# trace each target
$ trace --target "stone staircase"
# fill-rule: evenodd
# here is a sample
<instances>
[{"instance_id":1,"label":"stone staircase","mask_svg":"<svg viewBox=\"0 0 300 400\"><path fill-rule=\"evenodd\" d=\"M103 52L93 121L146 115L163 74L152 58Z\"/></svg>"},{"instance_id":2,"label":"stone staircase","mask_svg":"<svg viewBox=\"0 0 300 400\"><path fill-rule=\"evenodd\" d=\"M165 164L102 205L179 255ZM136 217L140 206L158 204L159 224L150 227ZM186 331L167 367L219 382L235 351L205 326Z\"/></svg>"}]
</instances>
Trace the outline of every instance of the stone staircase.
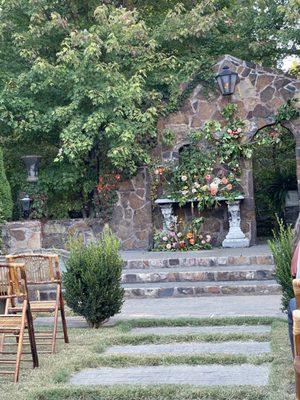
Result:
<instances>
[{"instance_id":1,"label":"stone staircase","mask_svg":"<svg viewBox=\"0 0 300 400\"><path fill-rule=\"evenodd\" d=\"M126 298L152 298L209 296L236 295L257 295L280 294L280 287L274 279L274 269L273 258L264 247L264 252L254 255L248 250L240 254L236 251L230 256L230 252L217 250L216 254L211 255L204 252L190 252L186 254L170 253L166 254L160 253L144 253L135 258L133 254L125 262L122 280Z\"/></svg>"}]
</instances>

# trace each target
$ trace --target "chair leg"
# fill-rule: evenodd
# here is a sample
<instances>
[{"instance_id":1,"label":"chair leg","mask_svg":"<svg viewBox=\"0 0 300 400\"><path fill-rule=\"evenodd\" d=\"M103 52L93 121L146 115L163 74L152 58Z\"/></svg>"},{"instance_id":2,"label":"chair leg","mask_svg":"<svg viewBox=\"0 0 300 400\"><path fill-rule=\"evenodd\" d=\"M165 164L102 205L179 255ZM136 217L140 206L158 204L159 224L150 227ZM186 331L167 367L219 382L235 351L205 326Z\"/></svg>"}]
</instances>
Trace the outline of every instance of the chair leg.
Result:
<instances>
[{"instance_id":1,"label":"chair leg","mask_svg":"<svg viewBox=\"0 0 300 400\"><path fill-rule=\"evenodd\" d=\"M33 320L32 315L30 310L28 308L27 313L28 332L30 344L32 357L33 363L33 368L35 368L39 366L38 356L36 344L34 329Z\"/></svg>"},{"instance_id":2,"label":"chair leg","mask_svg":"<svg viewBox=\"0 0 300 400\"><path fill-rule=\"evenodd\" d=\"M0 337L0 353L2 353L4 349L5 338L5 334L1 334Z\"/></svg>"},{"instance_id":3,"label":"chair leg","mask_svg":"<svg viewBox=\"0 0 300 400\"><path fill-rule=\"evenodd\" d=\"M65 343L69 343L69 341L67 329L66 317L65 316L64 302L62 294L61 288L60 286L59 290L60 308L62 324L64 339Z\"/></svg>"},{"instance_id":4,"label":"chair leg","mask_svg":"<svg viewBox=\"0 0 300 400\"><path fill-rule=\"evenodd\" d=\"M54 315L54 322L52 338L51 353L53 354L55 353L56 341L57 335L58 321L58 317L60 301L59 294L59 290L57 290L56 303Z\"/></svg>"},{"instance_id":5,"label":"chair leg","mask_svg":"<svg viewBox=\"0 0 300 400\"><path fill-rule=\"evenodd\" d=\"M25 326L25 314L23 314L21 324L20 330L18 338L17 354L16 359L16 363L14 379L14 383L17 383L19 378L20 365L22 356L23 343Z\"/></svg>"}]
</instances>

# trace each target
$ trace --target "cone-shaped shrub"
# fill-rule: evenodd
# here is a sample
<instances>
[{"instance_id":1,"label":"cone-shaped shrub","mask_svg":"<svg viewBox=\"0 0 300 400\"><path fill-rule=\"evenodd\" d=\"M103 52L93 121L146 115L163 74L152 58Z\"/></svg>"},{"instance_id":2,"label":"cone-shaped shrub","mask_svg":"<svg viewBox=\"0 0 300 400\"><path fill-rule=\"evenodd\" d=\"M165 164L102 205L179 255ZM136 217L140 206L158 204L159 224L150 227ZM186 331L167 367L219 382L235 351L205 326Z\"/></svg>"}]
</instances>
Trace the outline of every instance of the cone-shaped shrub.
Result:
<instances>
[{"instance_id":1,"label":"cone-shaped shrub","mask_svg":"<svg viewBox=\"0 0 300 400\"><path fill-rule=\"evenodd\" d=\"M119 247L119 242L115 235L111 232L109 228L105 228L99 241L85 245L81 241L77 240L70 243L70 257L67 262L64 275L65 297L68 306L76 313L84 317L91 326L97 328L107 319L120 311L123 301L124 290L121 286L121 278L123 262L118 253Z\"/></svg>"},{"instance_id":2,"label":"cone-shaped shrub","mask_svg":"<svg viewBox=\"0 0 300 400\"><path fill-rule=\"evenodd\" d=\"M4 166L3 155L3 151L1 147L0 150L0 214L1 220L7 220L11 219L12 215L13 205L10 185L7 179Z\"/></svg>"},{"instance_id":3,"label":"cone-shaped shrub","mask_svg":"<svg viewBox=\"0 0 300 400\"><path fill-rule=\"evenodd\" d=\"M291 266L292 255L293 241L293 231L290 225L285 228L283 221L277 218L278 226L279 227L278 231L273 231L273 239L268 242L269 246L274 258L275 268L275 275L277 282L281 285L282 289L282 304L283 310L286 310L290 299L294 297L293 286L292 287Z\"/></svg>"}]
</instances>

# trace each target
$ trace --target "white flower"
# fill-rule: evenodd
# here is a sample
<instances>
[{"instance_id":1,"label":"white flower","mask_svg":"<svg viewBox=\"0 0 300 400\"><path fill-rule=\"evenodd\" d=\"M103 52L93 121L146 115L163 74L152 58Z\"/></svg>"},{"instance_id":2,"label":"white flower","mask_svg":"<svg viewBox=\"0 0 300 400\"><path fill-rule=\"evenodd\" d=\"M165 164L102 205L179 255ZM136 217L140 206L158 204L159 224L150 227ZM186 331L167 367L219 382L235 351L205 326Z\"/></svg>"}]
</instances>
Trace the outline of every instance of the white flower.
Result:
<instances>
[{"instance_id":1,"label":"white flower","mask_svg":"<svg viewBox=\"0 0 300 400\"><path fill-rule=\"evenodd\" d=\"M200 186L201 185L197 182L194 182L194 186L195 188L199 188Z\"/></svg>"},{"instance_id":2,"label":"white flower","mask_svg":"<svg viewBox=\"0 0 300 400\"><path fill-rule=\"evenodd\" d=\"M187 195L189 191L188 190L185 190L181 191L182 195Z\"/></svg>"},{"instance_id":3,"label":"white flower","mask_svg":"<svg viewBox=\"0 0 300 400\"><path fill-rule=\"evenodd\" d=\"M207 242L210 242L211 240L211 235L206 235Z\"/></svg>"},{"instance_id":4,"label":"white flower","mask_svg":"<svg viewBox=\"0 0 300 400\"><path fill-rule=\"evenodd\" d=\"M196 193L198 191L194 188L192 188L192 193Z\"/></svg>"},{"instance_id":5,"label":"white flower","mask_svg":"<svg viewBox=\"0 0 300 400\"><path fill-rule=\"evenodd\" d=\"M218 188L218 184L214 183L213 183L211 184L210 185L210 189L217 190Z\"/></svg>"},{"instance_id":6,"label":"white flower","mask_svg":"<svg viewBox=\"0 0 300 400\"><path fill-rule=\"evenodd\" d=\"M188 180L186 179L188 179L186 175L182 175L181 178L181 180L184 182Z\"/></svg>"},{"instance_id":7,"label":"white flower","mask_svg":"<svg viewBox=\"0 0 300 400\"><path fill-rule=\"evenodd\" d=\"M165 235L162 239L164 241L168 241L168 239Z\"/></svg>"},{"instance_id":8,"label":"white flower","mask_svg":"<svg viewBox=\"0 0 300 400\"><path fill-rule=\"evenodd\" d=\"M241 133L242 131L241 127L240 129L239 127L237 130L238 133Z\"/></svg>"},{"instance_id":9,"label":"white flower","mask_svg":"<svg viewBox=\"0 0 300 400\"><path fill-rule=\"evenodd\" d=\"M201 242L203 245L207 243L205 242L207 241L203 240Z\"/></svg>"},{"instance_id":10,"label":"white flower","mask_svg":"<svg viewBox=\"0 0 300 400\"><path fill-rule=\"evenodd\" d=\"M177 238L178 236L179 238L182 237L182 233L180 232L178 232L177 234Z\"/></svg>"},{"instance_id":11,"label":"white flower","mask_svg":"<svg viewBox=\"0 0 300 400\"><path fill-rule=\"evenodd\" d=\"M217 185L217 186L221 183L221 179L217 177L215 179L214 177L213 183Z\"/></svg>"},{"instance_id":12,"label":"white flower","mask_svg":"<svg viewBox=\"0 0 300 400\"><path fill-rule=\"evenodd\" d=\"M172 247L172 246L169 242L166 246L166 247L169 251Z\"/></svg>"}]
</instances>

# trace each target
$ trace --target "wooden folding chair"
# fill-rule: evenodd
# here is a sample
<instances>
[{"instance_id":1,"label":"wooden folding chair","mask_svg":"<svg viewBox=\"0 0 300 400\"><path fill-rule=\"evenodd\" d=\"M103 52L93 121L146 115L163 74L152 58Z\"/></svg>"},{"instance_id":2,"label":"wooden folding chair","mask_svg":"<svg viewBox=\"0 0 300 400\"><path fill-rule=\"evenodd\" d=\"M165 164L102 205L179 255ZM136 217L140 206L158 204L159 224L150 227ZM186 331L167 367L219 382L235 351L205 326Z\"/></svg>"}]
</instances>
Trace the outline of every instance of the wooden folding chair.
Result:
<instances>
[{"instance_id":1,"label":"wooden folding chair","mask_svg":"<svg viewBox=\"0 0 300 400\"><path fill-rule=\"evenodd\" d=\"M29 342L31 349L31 353L33 364L33 368L38 367L38 359L34 331L33 322L28 295L25 268L23 264L15 264L0 264L0 299L5 301L5 313L0 315L0 356L8 355L7 359L3 358L0 359L0 365L5 366L7 370L0 369L0 374L5 375L14 375L14 382L18 382L23 349L25 330L28 330ZM17 340L15 344L17 347L16 351L5 351L6 344L5 341L7 337L13 337ZM20 313L12 315L8 315L8 309L13 306L19 307ZM11 365L15 365L15 370L8 370ZM15 354L16 358L12 358Z\"/></svg>"},{"instance_id":2,"label":"wooden folding chair","mask_svg":"<svg viewBox=\"0 0 300 400\"><path fill-rule=\"evenodd\" d=\"M64 302L62 292L62 282L58 256L51 254L19 254L17 255L8 255L6 258L8 263L22 262L25 264L28 286L30 290L36 288L35 293L37 299L30 302L32 313L54 313L54 321L52 335L48 336L36 334L38 344L48 344L44 341L51 338L51 353L55 353L56 341L58 338L58 321L59 313L60 311L63 333L63 338L65 343L69 343L64 307ZM39 287L42 285L51 285L55 287L56 296L54 301L42 300L41 301ZM7 311L10 313L15 311L15 308L11 308Z\"/></svg>"}]
</instances>

